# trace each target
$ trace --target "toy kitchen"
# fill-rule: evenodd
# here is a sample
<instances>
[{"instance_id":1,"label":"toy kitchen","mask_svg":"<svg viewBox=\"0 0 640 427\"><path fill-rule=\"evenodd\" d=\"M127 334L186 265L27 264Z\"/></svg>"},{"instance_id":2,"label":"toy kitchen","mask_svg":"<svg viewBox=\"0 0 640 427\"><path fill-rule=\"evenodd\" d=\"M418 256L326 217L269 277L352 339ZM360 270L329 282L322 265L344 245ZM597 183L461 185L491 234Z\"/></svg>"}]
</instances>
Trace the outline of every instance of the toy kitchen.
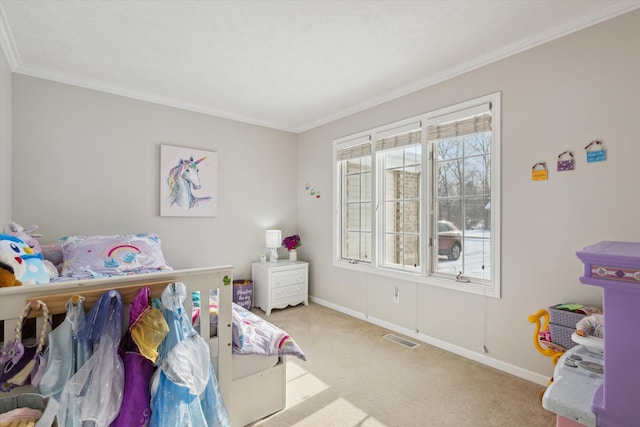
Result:
<instances>
[{"instance_id":1,"label":"toy kitchen","mask_svg":"<svg viewBox=\"0 0 640 427\"><path fill-rule=\"evenodd\" d=\"M604 338L582 337L574 333L571 338L578 344L567 351L559 358L554 371L554 379L543 395L543 407L558 415L557 426L620 427L631 427L640 426L640 242L602 241L577 251L576 255L584 263L584 274L580 278L580 282L586 285L597 286L603 288Z\"/></svg>"}]
</instances>

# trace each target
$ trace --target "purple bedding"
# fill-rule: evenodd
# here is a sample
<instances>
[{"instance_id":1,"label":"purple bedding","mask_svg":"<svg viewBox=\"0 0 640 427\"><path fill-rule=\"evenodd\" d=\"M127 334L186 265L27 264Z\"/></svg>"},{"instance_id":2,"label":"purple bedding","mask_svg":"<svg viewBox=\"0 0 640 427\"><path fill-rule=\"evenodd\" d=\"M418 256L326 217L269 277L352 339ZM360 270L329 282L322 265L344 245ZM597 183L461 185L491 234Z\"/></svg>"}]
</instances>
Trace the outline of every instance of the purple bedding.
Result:
<instances>
[{"instance_id":1,"label":"purple bedding","mask_svg":"<svg viewBox=\"0 0 640 427\"><path fill-rule=\"evenodd\" d=\"M233 326L232 336L233 344L232 349L234 355L259 355L272 356L276 355L283 356L294 356L306 361L306 356L294 339L283 330L246 309L234 303L233 304L232 322ZM210 295L211 331L213 337L217 328L217 315L218 311L217 294L214 289ZM193 322L198 331L200 309L199 298L194 295Z\"/></svg>"}]
</instances>

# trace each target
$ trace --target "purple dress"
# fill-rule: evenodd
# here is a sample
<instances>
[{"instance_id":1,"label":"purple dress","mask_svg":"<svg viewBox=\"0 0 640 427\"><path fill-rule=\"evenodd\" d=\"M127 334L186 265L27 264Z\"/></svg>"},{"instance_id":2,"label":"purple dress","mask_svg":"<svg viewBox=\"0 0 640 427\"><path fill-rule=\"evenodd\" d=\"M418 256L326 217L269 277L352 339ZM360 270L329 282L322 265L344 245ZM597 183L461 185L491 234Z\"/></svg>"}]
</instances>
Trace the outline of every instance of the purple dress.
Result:
<instances>
[{"instance_id":1,"label":"purple dress","mask_svg":"<svg viewBox=\"0 0 640 427\"><path fill-rule=\"evenodd\" d=\"M150 291L149 287L142 287L130 305L130 320L129 329L121 340L118 352L123 361L125 373L124 393L120 411L116 419L112 422L111 427L148 427L151 416L150 397L150 381L155 369L151 361L142 355L131 335L131 328L147 311L150 307Z\"/></svg>"}]
</instances>

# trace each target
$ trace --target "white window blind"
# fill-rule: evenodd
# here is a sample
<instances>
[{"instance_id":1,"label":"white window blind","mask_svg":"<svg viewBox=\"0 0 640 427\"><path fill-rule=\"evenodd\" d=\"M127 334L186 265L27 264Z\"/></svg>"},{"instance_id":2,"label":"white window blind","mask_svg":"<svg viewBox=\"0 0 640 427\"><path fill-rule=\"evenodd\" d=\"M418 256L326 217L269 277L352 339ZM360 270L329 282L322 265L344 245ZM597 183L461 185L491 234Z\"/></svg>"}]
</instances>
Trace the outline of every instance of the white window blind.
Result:
<instances>
[{"instance_id":1,"label":"white window blind","mask_svg":"<svg viewBox=\"0 0 640 427\"><path fill-rule=\"evenodd\" d=\"M376 151L380 151L387 150L404 147L415 144L419 144L421 141L421 130L419 129L413 131L381 139L376 142Z\"/></svg>"},{"instance_id":2,"label":"white window blind","mask_svg":"<svg viewBox=\"0 0 640 427\"><path fill-rule=\"evenodd\" d=\"M484 105L461 111L451 117L444 116L436 118L438 125L429 125L427 128L427 137L429 141L457 137L491 130L492 123L491 112L491 104L484 104ZM465 116L458 119L454 116Z\"/></svg>"},{"instance_id":3,"label":"white window blind","mask_svg":"<svg viewBox=\"0 0 640 427\"><path fill-rule=\"evenodd\" d=\"M362 144L354 145L349 147L338 149L336 153L336 159L339 161L353 159L372 155L371 154L371 144L368 142Z\"/></svg>"},{"instance_id":4,"label":"white window blind","mask_svg":"<svg viewBox=\"0 0 640 427\"><path fill-rule=\"evenodd\" d=\"M421 122L415 122L409 124L379 132L375 134L376 147L376 151L380 151L398 148L421 143Z\"/></svg>"}]
</instances>

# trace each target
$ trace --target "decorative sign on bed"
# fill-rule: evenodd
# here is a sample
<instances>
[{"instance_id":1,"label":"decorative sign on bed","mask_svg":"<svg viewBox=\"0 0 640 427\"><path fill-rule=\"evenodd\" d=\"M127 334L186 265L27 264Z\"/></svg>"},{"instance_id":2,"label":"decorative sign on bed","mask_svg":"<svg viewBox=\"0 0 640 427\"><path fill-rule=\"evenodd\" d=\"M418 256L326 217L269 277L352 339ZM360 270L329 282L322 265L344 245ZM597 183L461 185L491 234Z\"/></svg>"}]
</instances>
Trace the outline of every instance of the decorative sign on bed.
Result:
<instances>
[{"instance_id":1,"label":"decorative sign on bed","mask_svg":"<svg viewBox=\"0 0 640 427\"><path fill-rule=\"evenodd\" d=\"M207 151L166 145L161 145L160 186L160 216L204 216L208 217L217 216L218 196L218 183L217 178L218 160L216 152Z\"/></svg>"}]
</instances>

